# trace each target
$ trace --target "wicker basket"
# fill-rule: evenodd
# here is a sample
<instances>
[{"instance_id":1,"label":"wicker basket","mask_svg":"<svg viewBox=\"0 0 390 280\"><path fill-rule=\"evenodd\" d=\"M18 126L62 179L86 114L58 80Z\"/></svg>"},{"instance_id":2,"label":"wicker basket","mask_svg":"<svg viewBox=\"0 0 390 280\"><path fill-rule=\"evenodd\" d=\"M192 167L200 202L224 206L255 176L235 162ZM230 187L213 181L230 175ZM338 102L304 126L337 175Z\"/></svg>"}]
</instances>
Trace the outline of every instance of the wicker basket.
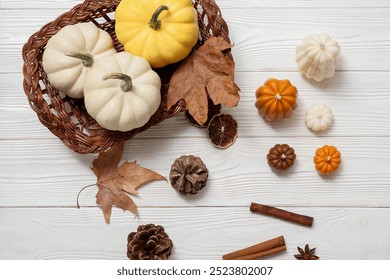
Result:
<instances>
[{"instance_id":1,"label":"wicker basket","mask_svg":"<svg viewBox=\"0 0 390 280\"><path fill-rule=\"evenodd\" d=\"M32 108L37 114L40 121L45 126L55 135L61 139L66 146L78 153L98 153L108 149L117 141L124 141L174 115L185 110L185 101L180 102L174 107L168 110L166 102L170 78L178 65L172 65L156 70L160 76L162 83L161 93L162 99L159 109L144 126L127 132L110 131L99 126L95 120L90 117L85 108L83 100L72 99L57 91L49 82L42 66L42 55L48 40L64 26L84 22L92 22L99 27L107 31L112 36L116 50L121 52L124 48L118 41L115 34L115 28L114 11L121 0L86 0L44 26L37 32L31 36L23 48L23 71L24 79L23 84L25 93ZM209 36L221 36L230 43L227 24L222 17L219 9L214 0L193 0L193 5L198 13L198 21L201 37L196 47L199 47ZM227 53L232 60L231 54Z\"/></svg>"}]
</instances>

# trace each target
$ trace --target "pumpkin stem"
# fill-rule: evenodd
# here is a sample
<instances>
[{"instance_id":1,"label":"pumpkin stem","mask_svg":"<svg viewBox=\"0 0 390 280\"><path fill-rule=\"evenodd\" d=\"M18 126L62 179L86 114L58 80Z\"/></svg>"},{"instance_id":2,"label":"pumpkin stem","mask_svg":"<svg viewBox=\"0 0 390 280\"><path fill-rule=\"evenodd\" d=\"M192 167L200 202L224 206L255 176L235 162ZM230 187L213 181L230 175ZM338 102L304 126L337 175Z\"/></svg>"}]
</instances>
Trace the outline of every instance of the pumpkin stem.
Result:
<instances>
[{"instance_id":1,"label":"pumpkin stem","mask_svg":"<svg viewBox=\"0 0 390 280\"><path fill-rule=\"evenodd\" d=\"M82 64L86 67L92 67L92 66L94 62L93 56L87 53L69 53L65 55L67 56L75 58L82 60Z\"/></svg>"},{"instance_id":2,"label":"pumpkin stem","mask_svg":"<svg viewBox=\"0 0 390 280\"><path fill-rule=\"evenodd\" d=\"M161 26L161 20L158 19L158 17L161 13L161 12L165 10L169 10L168 6L164 5L161 5L161 6L157 8L155 12L153 14L148 24L149 24L149 27L155 30L158 30Z\"/></svg>"},{"instance_id":3,"label":"pumpkin stem","mask_svg":"<svg viewBox=\"0 0 390 280\"><path fill-rule=\"evenodd\" d=\"M112 79L117 79L122 80L122 82L120 86L122 90L122 91L127 92L131 90L132 88L132 78L128 75L121 73L111 73L106 75L105 74L102 78L103 80Z\"/></svg>"},{"instance_id":4,"label":"pumpkin stem","mask_svg":"<svg viewBox=\"0 0 390 280\"><path fill-rule=\"evenodd\" d=\"M280 100L282 99L282 97L279 93L275 95L275 99Z\"/></svg>"}]
</instances>

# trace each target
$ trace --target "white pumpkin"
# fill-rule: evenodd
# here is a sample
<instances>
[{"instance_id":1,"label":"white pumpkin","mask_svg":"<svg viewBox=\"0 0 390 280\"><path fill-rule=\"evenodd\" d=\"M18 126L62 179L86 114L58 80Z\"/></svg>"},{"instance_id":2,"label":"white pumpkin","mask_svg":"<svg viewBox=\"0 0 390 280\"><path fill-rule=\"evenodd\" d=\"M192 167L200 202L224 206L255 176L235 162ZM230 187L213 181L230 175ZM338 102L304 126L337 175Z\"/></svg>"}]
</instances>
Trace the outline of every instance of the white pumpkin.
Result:
<instances>
[{"instance_id":1,"label":"white pumpkin","mask_svg":"<svg viewBox=\"0 0 390 280\"><path fill-rule=\"evenodd\" d=\"M339 45L335 40L331 39L329 35L325 34L321 34L317 35L310 35L306 36L300 45L296 49L296 61L298 65L298 70L308 78L311 78L317 81L321 81L326 78L330 78L334 76L337 67L341 64L340 53L341 49Z\"/></svg>"},{"instance_id":2,"label":"white pumpkin","mask_svg":"<svg viewBox=\"0 0 390 280\"><path fill-rule=\"evenodd\" d=\"M96 62L89 73L85 82L84 91L84 99L86 108L89 114L105 129L119 131L128 131L143 126L159 108L161 100L160 87L161 89L161 80L157 73L153 71L149 63L145 59L126 52L120 52L104 58Z\"/></svg>"},{"instance_id":3,"label":"white pumpkin","mask_svg":"<svg viewBox=\"0 0 390 280\"><path fill-rule=\"evenodd\" d=\"M95 61L105 56L116 53L111 36L105 31L101 29L89 22L90 23L81 23L65 26L49 39L43 54L42 61L43 68L50 82L55 88L69 96L75 98L82 98L84 84L87 74Z\"/></svg>"},{"instance_id":4,"label":"white pumpkin","mask_svg":"<svg viewBox=\"0 0 390 280\"><path fill-rule=\"evenodd\" d=\"M304 119L305 121L306 126L314 131L319 131L326 130L331 124L333 120L333 114L331 110L327 105L323 104L314 104L306 110Z\"/></svg>"}]
</instances>

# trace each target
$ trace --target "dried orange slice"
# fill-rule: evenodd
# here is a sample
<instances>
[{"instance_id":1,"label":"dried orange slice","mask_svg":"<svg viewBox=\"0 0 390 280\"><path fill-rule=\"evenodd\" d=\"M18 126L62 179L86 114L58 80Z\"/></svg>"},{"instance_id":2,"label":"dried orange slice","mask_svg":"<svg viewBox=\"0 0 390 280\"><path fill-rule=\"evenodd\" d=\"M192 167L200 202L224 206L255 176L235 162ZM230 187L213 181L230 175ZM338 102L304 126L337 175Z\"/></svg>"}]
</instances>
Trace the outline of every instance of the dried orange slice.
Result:
<instances>
[{"instance_id":1,"label":"dried orange slice","mask_svg":"<svg viewBox=\"0 0 390 280\"><path fill-rule=\"evenodd\" d=\"M210 121L207 128L208 132L209 139L210 139L214 146L225 149L232 145L235 141L237 137L237 123L231 115L227 114L218 114L213 117Z\"/></svg>"}]
</instances>

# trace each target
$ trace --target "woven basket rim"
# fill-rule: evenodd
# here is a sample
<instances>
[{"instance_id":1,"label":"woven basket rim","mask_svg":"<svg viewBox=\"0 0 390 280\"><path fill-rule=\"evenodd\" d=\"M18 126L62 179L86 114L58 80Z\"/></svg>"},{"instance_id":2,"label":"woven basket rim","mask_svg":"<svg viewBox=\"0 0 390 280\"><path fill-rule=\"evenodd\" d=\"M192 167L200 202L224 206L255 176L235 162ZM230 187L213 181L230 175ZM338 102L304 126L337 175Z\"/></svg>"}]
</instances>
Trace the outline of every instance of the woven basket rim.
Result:
<instances>
[{"instance_id":1,"label":"woven basket rim","mask_svg":"<svg viewBox=\"0 0 390 280\"><path fill-rule=\"evenodd\" d=\"M41 27L37 32L33 33L24 45L22 50L23 64L23 88L31 107L36 113L40 122L64 143L67 147L76 152L84 154L91 153L99 153L107 150L118 141L127 141L139 133L186 110L185 100L179 101L176 105L168 110L166 103L166 95L169 85L169 79L179 63L156 70L162 79L162 87L161 91L162 99L160 107L145 126L126 132L110 131L100 127L86 112L82 100L76 100L63 95L50 85L42 66L42 54L45 48L47 41L63 27L70 24L90 21L108 32L114 40L114 45L118 51L122 51L123 47L117 40L114 29L115 19L111 17L121 0L86 0ZM192 0L192 3L198 14L198 23L200 31L200 39L195 49L211 36L220 36L230 43L228 27L215 0ZM229 51L228 56L233 59Z\"/></svg>"}]
</instances>

